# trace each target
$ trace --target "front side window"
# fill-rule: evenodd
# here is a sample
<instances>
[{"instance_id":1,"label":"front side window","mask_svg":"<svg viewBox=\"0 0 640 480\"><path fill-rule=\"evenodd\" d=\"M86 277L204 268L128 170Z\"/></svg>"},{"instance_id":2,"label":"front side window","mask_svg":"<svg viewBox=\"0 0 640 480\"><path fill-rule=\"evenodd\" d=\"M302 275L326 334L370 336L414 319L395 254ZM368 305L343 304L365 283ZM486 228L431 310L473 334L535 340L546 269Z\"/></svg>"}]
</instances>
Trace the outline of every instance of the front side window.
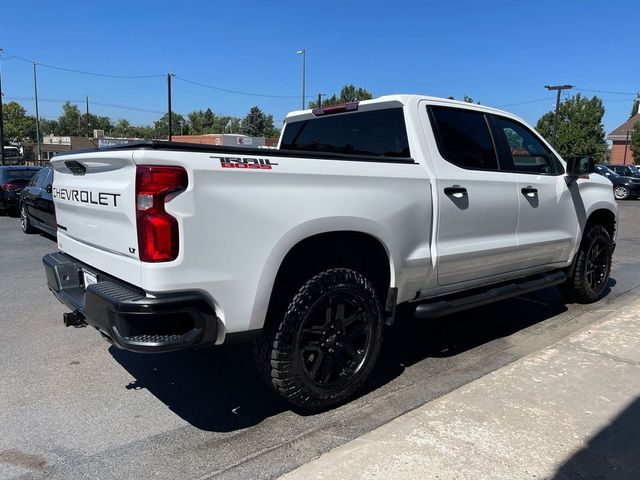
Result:
<instances>
[{"instance_id":1,"label":"front side window","mask_svg":"<svg viewBox=\"0 0 640 480\"><path fill-rule=\"evenodd\" d=\"M391 108L378 110L329 115L308 120L287 123L284 130L280 149L302 151L374 156L410 158L410 154L404 117L402 108Z\"/></svg>"},{"instance_id":2,"label":"front side window","mask_svg":"<svg viewBox=\"0 0 640 480\"><path fill-rule=\"evenodd\" d=\"M431 106L429 110L440 154L449 162L466 169L485 170L498 170L497 158L490 132L484 113L477 111L447 107Z\"/></svg>"},{"instance_id":3,"label":"front side window","mask_svg":"<svg viewBox=\"0 0 640 480\"><path fill-rule=\"evenodd\" d=\"M494 116L498 132L502 134L507 148L507 155L505 169L522 173L545 174L557 174L559 169L552 154L534 134L528 129L522 125L504 117Z\"/></svg>"}]
</instances>

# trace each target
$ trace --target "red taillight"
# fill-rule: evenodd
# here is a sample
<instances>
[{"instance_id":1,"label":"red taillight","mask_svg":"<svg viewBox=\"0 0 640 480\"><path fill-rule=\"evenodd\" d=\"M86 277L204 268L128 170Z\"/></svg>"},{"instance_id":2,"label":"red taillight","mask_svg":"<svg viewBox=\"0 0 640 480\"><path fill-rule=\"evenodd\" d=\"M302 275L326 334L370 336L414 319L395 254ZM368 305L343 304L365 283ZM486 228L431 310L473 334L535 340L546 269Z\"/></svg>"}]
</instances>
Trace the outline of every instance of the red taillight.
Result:
<instances>
[{"instance_id":1,"label":"red taillight","mask_svg":"<svg viewBox=\"0 0 640 480\"><path fill-rule=\"evenodd\" d=\"M137 220L138 246L140 260L147 262L163 262L176 260L179 250L179 233L177 220L165 211L165 204L167 200L173 197L175 193L186 189L188 182L187 172L181 167L171 167L142 165L137 167L136 182L136 198Z\"/></svg>"},{"instance_id":2,"label":"red taillight","mask_svg":"<svg viewBox=\"0 0 640 480\"><path fill-rule=\"evenodd\" d=\"M8 192L17 191L21 189L21 187L20 186L15 184L7 183L8 184L4 184L0 185L0 189L1 189Z\"/></svg>"}]
</instances>

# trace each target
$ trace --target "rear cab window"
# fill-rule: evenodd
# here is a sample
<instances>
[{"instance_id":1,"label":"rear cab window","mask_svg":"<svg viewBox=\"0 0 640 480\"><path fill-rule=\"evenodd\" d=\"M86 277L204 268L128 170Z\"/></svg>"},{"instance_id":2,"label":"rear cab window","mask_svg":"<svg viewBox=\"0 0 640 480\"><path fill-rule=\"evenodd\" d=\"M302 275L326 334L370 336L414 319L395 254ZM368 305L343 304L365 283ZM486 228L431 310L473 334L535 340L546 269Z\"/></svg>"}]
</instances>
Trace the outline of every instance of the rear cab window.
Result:
<instances>
[{"instance_id":1,"label":"rear cab window","mask_svg":"<svg viewBox=\"0 0 640 480\"><path fill-rule=\"evenodd\" d=\"M389 158L410 158L410 153L405 121L402 107L391 108L329 115L306 120L287 122L283 133L280 149L313 152L374 156Z\"/></svg>"}]
</instances>

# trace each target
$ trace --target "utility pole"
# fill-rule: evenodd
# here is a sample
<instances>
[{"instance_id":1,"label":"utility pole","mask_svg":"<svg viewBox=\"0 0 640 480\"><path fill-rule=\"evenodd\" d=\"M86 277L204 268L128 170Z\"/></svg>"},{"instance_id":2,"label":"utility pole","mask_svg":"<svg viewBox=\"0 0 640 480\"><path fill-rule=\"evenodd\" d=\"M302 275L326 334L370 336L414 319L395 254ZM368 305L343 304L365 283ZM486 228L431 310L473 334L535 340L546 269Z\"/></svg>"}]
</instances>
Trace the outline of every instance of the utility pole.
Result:
<instances>
[{"instance_id":1,"label":"utility pole","mask_svg":"<svg viewBox=\"0 0 640 480\"><path fill-rule=\"evenodd\" d=\"M172 141L172 108L171 103L172 99L171 78L175 75L172 73L167 73L168 99L168 141Z\"/></svg>"},{"instance_id":2,"label":"utility pole","mask_svg":"<svg viewBox=\"0 0 640 480\"><path fill-rule=\"evenodd\" d=\"M0 47L0 165L5 166L4 157L4 133L3 112L3 98L2 87L1 56L3 51Z\"/></svg>"},{"instance_id":3,"label":"utility pole","mask_svg":"<svg viewBox=\"0 0 640 480\"><path fill-rule=\"evenodd\" d=\"M35 101L36 123L37 150L37 154L36 157L37 161L41 161L41 144L39 124L39 116L38 95L37 80L36 67L37 63L33 61L33 73L34 83Z\"/></svg>"},{"instance_id":4,"label":"utility pole","mask_svg":"<svg viewBox=\"0 0 640 480\"><path fill-rule=\"evenodd\" d=\"M327 96L327 94L321 93L319 93L318 96L317 108L321 108L322 106L322 96Z\"/></svg>"},{"instance_id":5,"label":"utility pole","mask_svg":"<svg viewBox=\"0 0 640 480\"><path fill-rule=\"evenodd\" d=\"M625 146L623 160L623 165L626 165L627 151L629 142L630 130L631 129L627 129L626 134Z\"/></svg>"},{"instance_id":6,"label":"utility pole","mask_svg":"<svg viewBox=\"0 0 640 480\"><path fill-rule=\"evenodd\" d=\"M553 139L552 144L555 148L557 139L558 121L559 105L560 103L561 91L574 88L574 85L558 85L554 86L546 85L543 87L550 91L557 91L557 94L554 119Z\"/></svg>"},{"instance_id":7,"label":"utility pole","mask_svg":"<svg viewBox=\"0 0 640 480\"><path fill-rule=\"evenodd\" d=\"M86 121L87 137L91 137L90 131L89 116L89 98L87 94L86 99Z\"/></svg>"}]
</instances>

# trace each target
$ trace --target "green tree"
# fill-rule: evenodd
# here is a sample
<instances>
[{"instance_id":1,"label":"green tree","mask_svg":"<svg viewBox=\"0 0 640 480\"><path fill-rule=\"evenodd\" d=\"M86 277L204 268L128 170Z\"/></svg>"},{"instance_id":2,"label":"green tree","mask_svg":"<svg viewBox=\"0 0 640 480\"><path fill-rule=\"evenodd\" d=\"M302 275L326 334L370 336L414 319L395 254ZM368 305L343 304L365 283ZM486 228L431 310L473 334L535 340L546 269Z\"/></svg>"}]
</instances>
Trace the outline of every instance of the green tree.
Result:
<instances>
[{"instance_id":1,"label":"green tree","mask_svg":"<svg viewBox=\"0 0 640 480\"><path fill-rule=\"evenodd\" d=\"M154 126L156 138L161 138L168 137L169 128L168 123L169 118L168 113L165 113L160 119L154 122ZM180 134L180 124L182 123L183 127L183 131L186 136L189 131L189 125L183 116L175 112L172 112L172 134L176 135Z\"/></svg>"},{"instance_id":2,"label":"green tree","mask_svg":"<svg viewBox=\"0 0 640 480\"><path fill-rule=\"evenodd\" d=\"M46 119L40 118L40 124L39 128L41 136L52 134L57 135L59 130L59 126L57 120L51 119ZM35 129L33 138L35 139ZM35 124L35 118L33 123Z\"/></svg>"},{"instance_id":3,"label":"green tree","mask_svg":"<svg viewBox=\"0 0 640 480\"><path fill-rule=\"evenodd\" d=\"M607 145L605 138L605 130L602 121L605 110L601 99L595 96L590 99L578 94L561 102L558 111L558 128L555 149L562 156L592 155L596 161L605 161ZM547 139L552 141L555 115L553 111L549 111L540 118L536 125L537 131Z\"/></svg>"},{"instance_id":4,"label":"green tree","mask_svg":"<svg viewBox=\"0 0 640 480\"><path fill-rule=\"evenodd\" d=\"M86 130L86 134L90 136L93 134L93 130L102 130L108 132L113 129L113 125L111 119L106 116L99 116L89 113L89 115L85 114L83 116L84 125Z\"/></svg>"},{"instance_id":5,"label":"green tree","mask_svg":"<svg viewBox=\"0 0 640 480\"><path fill-rule=\"evenodd\" d=\"M639 113L640 101L640 97L636 97L636 98L633 103L632 109L630 114L630 118L638 114Z\"/></svg>"},{"instance_id":6,"label":"green tree","mask_svg":"<svg viewBox=\"0 0 640 480\"><path fill-rule=\"evenodd\" d=\"M110 135L116 137L125 138L129 137L132 133L131 125L127 119L119 119L110 131Z\"/></svg>"},{"instance_id":7,"label":"green tree","mask_svg":"<svg viewBox=\"0 0 640 480\"><path fill-rule=\"evenodd\" d=\"M330 97L326 98L322 101L322 107L327 106L363 100L368 100L373 98L373 94L364 88L357 88L352 84L346 84L341 90L339 95L334 94ZM316 100L309 102L309 108L318 108L318 104Z\"/></svg>"},{"instance_id":8,"label":"green tree","mask_svg":"<svg viewBox=\"0 0 640 480\"><path fill-rule=\"evenodd\" d=\"M633 154L635 164L640 164L640 122L636 122L631 132L629 139L630 143L630 148Z\"/></svg>"},{"instance_id":9,"label":"green tree","mask_svg":"<svg viewBox=\"0 0 640 480\"><path fill-rule=\"evenodd\" d=\"M187 114L188 125L190 134L195 135L202 135L205 131L205 122L206 124L205 116L205 112L202 110L195 110ZM207 110L210 111L210 109Z\"/></svg>"},{"instance_id":10,"label":"green tree","mask_svg":"<svg viewBox=\"0 0 640 480\"><path fill-rule=\"evenodd\" d=\"M279 130L273 125L273 116L265 114L261 109L254 105L241 123L241 133L250 136L261 137L259 136L270 137L277 137L279 134Z\"/></svg>"},{"instance_id":11,"label":"green tree","mask_svg":"<svg viewBox=\"0 0 640 480\"><path fill-rule=\"evenodd\" d=\"M73 105L68 101L62 105L62 114L58 118L58 135L80 136L85 134L84 120L77 105Z\"/></svg>"},{"instance_id":12,"label":"green tree","mask_svg":"<svg viewBox=\"0 0 640 480\"><path fill-rule=\"evenodd\" d=\"M27 140L35 140L36 132L35 117L26 114L26 110L18 103L14 101L2 105L2 112L4 123L4 142L21 142Z\"/></svg>"}]
</instances>

